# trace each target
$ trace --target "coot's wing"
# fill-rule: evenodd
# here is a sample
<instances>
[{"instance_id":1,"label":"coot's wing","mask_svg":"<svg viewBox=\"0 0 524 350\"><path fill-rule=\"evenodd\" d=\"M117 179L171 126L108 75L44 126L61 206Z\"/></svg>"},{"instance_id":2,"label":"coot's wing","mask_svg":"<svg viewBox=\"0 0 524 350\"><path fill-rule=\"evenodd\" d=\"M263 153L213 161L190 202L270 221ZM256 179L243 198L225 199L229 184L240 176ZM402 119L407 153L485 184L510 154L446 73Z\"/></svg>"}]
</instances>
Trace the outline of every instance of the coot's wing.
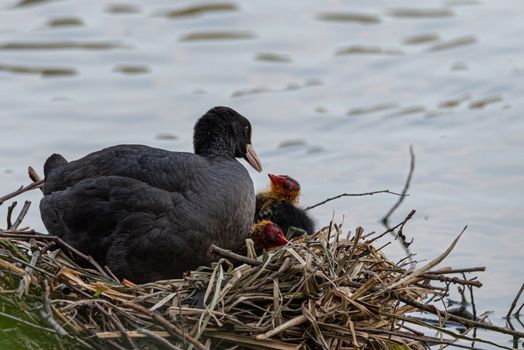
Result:
<instances>
[{"instance_id":1,"label":"coot's wing","mask_svg":"<svg viewBox=\"0 0 524 350\"><path fill-rule=\"evenodd\" d=\"M191 180L207 166L206 159L192 153L180 152L173 152L141 145L117 145L92 153L80 159L66 163L56 162L56 166L51 166L53 159L51 156L46 165L47 170L44 188L44 195L66 189L85 179L107 176L118 176L127 177L139 180L149 185L173 192L180 192L186 190Z\"/></svg>"},{"instance_id":2,"label":"coot's wing","mask_svg":"<svg viewBox=\"0 0 524 350\"><path fill-rule=\"evenodd\" d=\"M138 282L153 279L152 270L163 274L168 267L173 275L179 275L186 268L175 263L179 248L189 250L184 232L187 226L183 217L177 219L175 226L172 218L177 216L177 206L184 206L182 195L171 193L148 185L134 179L117 176L105 176L92 179L86 179L63 191L58 191L45 196L40 203L42 220L50 233L61 237L76 248L93 257L102 265L106 264L118 275ZM171 255L163 268L154 268L156 264L162 264L161 259L166 259L166 252L168 248ZM151 262L151 257L158 259Z\"/></svg>"}]
</instances>

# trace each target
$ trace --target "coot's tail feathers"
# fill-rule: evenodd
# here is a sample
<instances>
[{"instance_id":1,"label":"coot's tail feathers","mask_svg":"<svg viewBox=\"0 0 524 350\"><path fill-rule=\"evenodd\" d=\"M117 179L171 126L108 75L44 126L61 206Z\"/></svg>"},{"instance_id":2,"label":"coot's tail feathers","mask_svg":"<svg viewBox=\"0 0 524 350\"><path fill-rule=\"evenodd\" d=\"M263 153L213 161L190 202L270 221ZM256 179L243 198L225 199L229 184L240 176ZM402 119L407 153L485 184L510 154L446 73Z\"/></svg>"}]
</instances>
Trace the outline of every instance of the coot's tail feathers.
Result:
<instances>
[{"instance_id":1,"label":"coot's tail feathers","mask_svg":"<svg viewBox=\"0 0 524 350\"><path fill-rule=\"evenodd\" d=\"M44 165L44 176L47 177L50 172L54 169L62 166L67 164L68 162L62 155L55 153L54 153L47 159Z\"/></svg>"}]
</instances>

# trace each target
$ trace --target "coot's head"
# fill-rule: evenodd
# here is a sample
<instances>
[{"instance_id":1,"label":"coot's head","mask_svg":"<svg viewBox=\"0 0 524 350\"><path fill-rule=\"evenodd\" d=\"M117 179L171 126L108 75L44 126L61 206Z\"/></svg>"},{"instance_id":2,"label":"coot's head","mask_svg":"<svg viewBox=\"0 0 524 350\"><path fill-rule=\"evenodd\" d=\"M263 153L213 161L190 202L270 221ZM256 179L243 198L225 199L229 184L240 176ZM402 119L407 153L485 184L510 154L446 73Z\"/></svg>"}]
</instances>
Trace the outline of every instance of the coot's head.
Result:
<instances>
[{"instance_id":1,"label":"coot's head","mask_svg":"<svg viewBox=\"0 0 524 350\"><path fill-rule=\"evenodd\" d=\"M252 128L249 120L232 109L228 107L215 107L210 110L197 121L194 127L194 138L193 140L195 153L204 156L213 156L226 155L245 159L255 169L260 172L263 169L260 161L251 142Z\"/></svg>"},{"instance_id":2,"label":"coot's head","mask_svg":"<svg viewBox=\"0 0 524 350\"><path fill-rule=\"evenodd\" d=\"M298 200L300 193L300 186L298 182L292 178L286 175L276 175L268 174L271 182L271 192L278 198L285 201L295 204Z\"/></svg>"},{"instance_id":3,"label":"coot's head","mask_svg":"<svg viewBox=\"0 0 524 350\"><path fill-rule=\"evenodd\" d=\"M276 247L283 246L289 243L280 227L269 220L262 220L254 225L252 230L252 234L251 236L255 243L255 247L260 247L269 250Z\"/></svg>"}]
</instances>

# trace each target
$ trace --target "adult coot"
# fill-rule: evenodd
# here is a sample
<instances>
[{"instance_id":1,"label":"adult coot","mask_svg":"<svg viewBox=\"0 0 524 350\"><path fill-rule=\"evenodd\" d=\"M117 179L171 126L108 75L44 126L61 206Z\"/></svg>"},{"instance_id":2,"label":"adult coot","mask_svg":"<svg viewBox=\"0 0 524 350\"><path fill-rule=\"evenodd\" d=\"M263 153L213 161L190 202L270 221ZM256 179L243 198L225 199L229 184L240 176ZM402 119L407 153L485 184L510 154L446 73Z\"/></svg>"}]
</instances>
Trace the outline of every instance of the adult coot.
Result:
<instances>
[{"instance_id":1,"label":"adult coot","mask_svg":"<svg viewBox=\"0 0 524 350\"><path fill-rule=\"evenodd\" d=\"M298 202L300 194L300 186L298 182L292 178L286 175L276 175L268 174L270 179L270 189L256 194L256 200L255 223L264 220L269 220L281 227L283 231L287 234L290 227L293 226L302 229L310 234L314 233L314 222L307 214L304 209L298 207Z\"/></svg>"},{"instance_id":2,"label":"adult coot","mask_svg":"<svg viewBox=\"0 0 524 350\"><path fill-rule=\"evenodd\" d=\"M249 120L230 108L214 107L197 121L194 128L194 153L172 152L140 145L118 145L95 152L75 161L67 162L61 155L53 154L44 165L44 196L40 204L41 217L49 233L62 237L69 244L89 255L102 265L107 265L118 277L141 283L155 280L181 277L183 272L209 263L213 258L207 251L211 243L230 250L240 249L249 233L255 211L255 198L252 180L247 171L235 158L245 158L252 167L261 172L261 163L251 144L252 129Z\"/></svg>"}]
</instances>

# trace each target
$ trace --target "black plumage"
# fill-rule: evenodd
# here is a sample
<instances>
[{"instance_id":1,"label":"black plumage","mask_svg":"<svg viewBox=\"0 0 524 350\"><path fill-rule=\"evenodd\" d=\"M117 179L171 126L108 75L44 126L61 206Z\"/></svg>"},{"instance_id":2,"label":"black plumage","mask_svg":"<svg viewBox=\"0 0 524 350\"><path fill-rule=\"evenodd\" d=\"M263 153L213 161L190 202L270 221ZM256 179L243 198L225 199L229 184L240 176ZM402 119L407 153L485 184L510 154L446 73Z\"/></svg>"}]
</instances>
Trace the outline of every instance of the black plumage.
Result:
<instances>
[{"instance_id":1,"label":"black plumage","mask_svg":"<svg viewBox=\"0 0 524 350\"><path fill-rule=\"evenodd\" d=\"M310 234L314 233L315 227L314 222L304 210L298 206L298 201L300 194L300 186L297 181L286 175L273 175L269 174L271 184L269 190L258 193L256 197L255 222L263 220L269 220L281 227L286 236L291 226L299 228Z\"/></svg>"},{"instance_id":2,"label":"black plumage","mask_svg":"<svg viewBox=\"0 0 524 350\"><path fill-rule=\"evenodd\" d=\"M211 262L213 258L208 252L209 245L214 244L233 250L240 248L249 234L255 207L253 183L247 171L235 158L244 157L256 170L261 171L260 162L251 144L251 126L248 120L230 108L216 106L198 120L194 129L194 153L172 152L141 145L118 145L92 153L76 161L68 162L60 155L52 155L44 166L45 177L44 196L40 204L41 217L49 233L57 235L76 248L93 257L102 265L106 265L118 276L138 283L162 279L182 277L183 272Z\"/></svg>"}]
</instances>

